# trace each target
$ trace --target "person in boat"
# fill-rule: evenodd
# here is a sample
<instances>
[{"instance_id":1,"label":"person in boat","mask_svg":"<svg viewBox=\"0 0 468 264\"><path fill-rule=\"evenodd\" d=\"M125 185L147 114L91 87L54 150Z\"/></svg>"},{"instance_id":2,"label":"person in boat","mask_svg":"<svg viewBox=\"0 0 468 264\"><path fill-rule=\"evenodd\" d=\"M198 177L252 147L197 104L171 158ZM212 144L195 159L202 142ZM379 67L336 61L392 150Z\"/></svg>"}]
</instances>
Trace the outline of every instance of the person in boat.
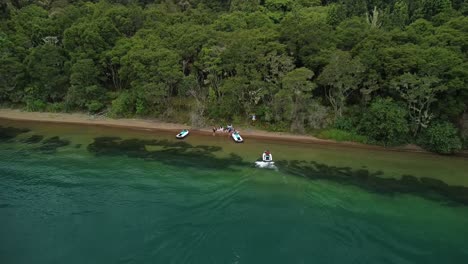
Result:
<instances>
[{"instance_id":1,"label":"person in boat","mask_svg":"<svg viewBox=\"0 0 468 264\"><path fill-rule=\"evenodd\" d=\"M271 155L270 154L269 150L267 150L263 152L267 155Z\"/></svg>"}]
</instances>

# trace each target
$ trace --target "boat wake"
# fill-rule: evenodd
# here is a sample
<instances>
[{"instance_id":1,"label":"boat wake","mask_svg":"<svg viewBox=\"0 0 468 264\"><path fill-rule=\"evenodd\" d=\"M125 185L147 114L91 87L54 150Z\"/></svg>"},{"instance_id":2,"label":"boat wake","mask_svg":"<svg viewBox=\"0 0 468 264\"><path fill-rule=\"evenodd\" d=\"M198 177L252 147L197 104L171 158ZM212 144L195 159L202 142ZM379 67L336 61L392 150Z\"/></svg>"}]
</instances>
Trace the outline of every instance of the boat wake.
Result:
<instances>
[{"instance_id":1,"label":"boat wake","mask_svg":"<svg viewBox=\"0 0 468 264\"><path fill-rule=\"evenodd\" d=\"M274 162L268 162L260 161L256 161L255 163L255 167L259 168L268 169L272 169L277 170L279 169L275 166Z\"/></svg>"}]
</instances>

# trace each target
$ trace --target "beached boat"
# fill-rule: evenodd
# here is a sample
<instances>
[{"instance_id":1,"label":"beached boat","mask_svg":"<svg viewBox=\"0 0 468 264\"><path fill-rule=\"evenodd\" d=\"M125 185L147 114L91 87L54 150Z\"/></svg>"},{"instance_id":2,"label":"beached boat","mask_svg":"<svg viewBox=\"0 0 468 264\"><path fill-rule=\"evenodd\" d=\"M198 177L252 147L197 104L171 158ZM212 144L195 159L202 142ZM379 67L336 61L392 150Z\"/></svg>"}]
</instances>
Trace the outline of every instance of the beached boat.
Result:
<instances>
[{"instance_id":1,"label":"beached boat","mask_svg":"<svg viewBox=\"0 0 468 264\"><path fill-rule=\"evenodd\" d=\"M188 136L189 132L189 130L185 129L183 130L178 134L176 136L177 139L182 139Z\"/></svg>"},{"instance_id":2,"label":"beached boat","mask_svg":"<svg viewBox=\"0 0 468 264\"><path fill-rule=\"evenodd\" d=\"M235 132L231 134L231 136L236 143L243 143L244 140L243 139L239 133L237 132Z\"/></svg>"}]
</instances>

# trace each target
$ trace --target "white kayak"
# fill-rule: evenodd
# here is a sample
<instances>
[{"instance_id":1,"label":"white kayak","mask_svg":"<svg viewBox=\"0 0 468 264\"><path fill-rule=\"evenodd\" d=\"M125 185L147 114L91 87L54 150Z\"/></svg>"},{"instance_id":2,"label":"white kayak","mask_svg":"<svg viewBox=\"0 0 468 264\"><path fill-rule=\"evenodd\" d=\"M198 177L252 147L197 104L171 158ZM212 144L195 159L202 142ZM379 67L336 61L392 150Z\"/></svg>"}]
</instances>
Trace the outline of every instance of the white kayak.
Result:
<instances>
[{"instance_id":1,"label":"white kayak","mask_svg":"<svg viewBox=\"0 0 468 264\"><path fill-rule=\"evenodd\" d=\"M189 132L189 130L185 129L183 130L178 134L176 136L177 139L182 139L188 136Z\"/></svg>"},{"instance_id":2,"label":"white kayak","mask_svg":"<svg viewBox=\"0 0 468 264\"><path fill-rule=\"evenodd\" d=\"M236 143L242 143L244 140L243 139L238 132L235 132L231 134L231 136Z\"/></svg>"}]
</instances>

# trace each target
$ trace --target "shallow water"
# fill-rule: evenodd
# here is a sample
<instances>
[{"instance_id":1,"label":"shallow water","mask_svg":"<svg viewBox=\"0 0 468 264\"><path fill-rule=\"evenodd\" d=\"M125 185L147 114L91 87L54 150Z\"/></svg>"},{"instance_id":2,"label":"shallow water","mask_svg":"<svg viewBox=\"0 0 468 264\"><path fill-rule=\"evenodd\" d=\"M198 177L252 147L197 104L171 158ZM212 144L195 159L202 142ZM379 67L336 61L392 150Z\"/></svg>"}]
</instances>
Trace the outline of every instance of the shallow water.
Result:
<instances>
[{"instance_id":1,"label":"shallow water","mask_svg":"<svg viewBox=\"0 0 468 264\"><path fill-rule=\"evenodd\" d=\"M176 141L173 135L163 132L130 131L98 127L29 123L0 120L0 182L0 258L3 263L309 263L463 263L468 261L468 164L468 160L433 155L360 150L340 147L246 139L246 144L235 144L224 137L191 136L183 141ZM278 170L255 168L254 161L265 147L272 151ZM31 131L6 130L5 127L27 128Z\"/></svg>"}]
</instances>

